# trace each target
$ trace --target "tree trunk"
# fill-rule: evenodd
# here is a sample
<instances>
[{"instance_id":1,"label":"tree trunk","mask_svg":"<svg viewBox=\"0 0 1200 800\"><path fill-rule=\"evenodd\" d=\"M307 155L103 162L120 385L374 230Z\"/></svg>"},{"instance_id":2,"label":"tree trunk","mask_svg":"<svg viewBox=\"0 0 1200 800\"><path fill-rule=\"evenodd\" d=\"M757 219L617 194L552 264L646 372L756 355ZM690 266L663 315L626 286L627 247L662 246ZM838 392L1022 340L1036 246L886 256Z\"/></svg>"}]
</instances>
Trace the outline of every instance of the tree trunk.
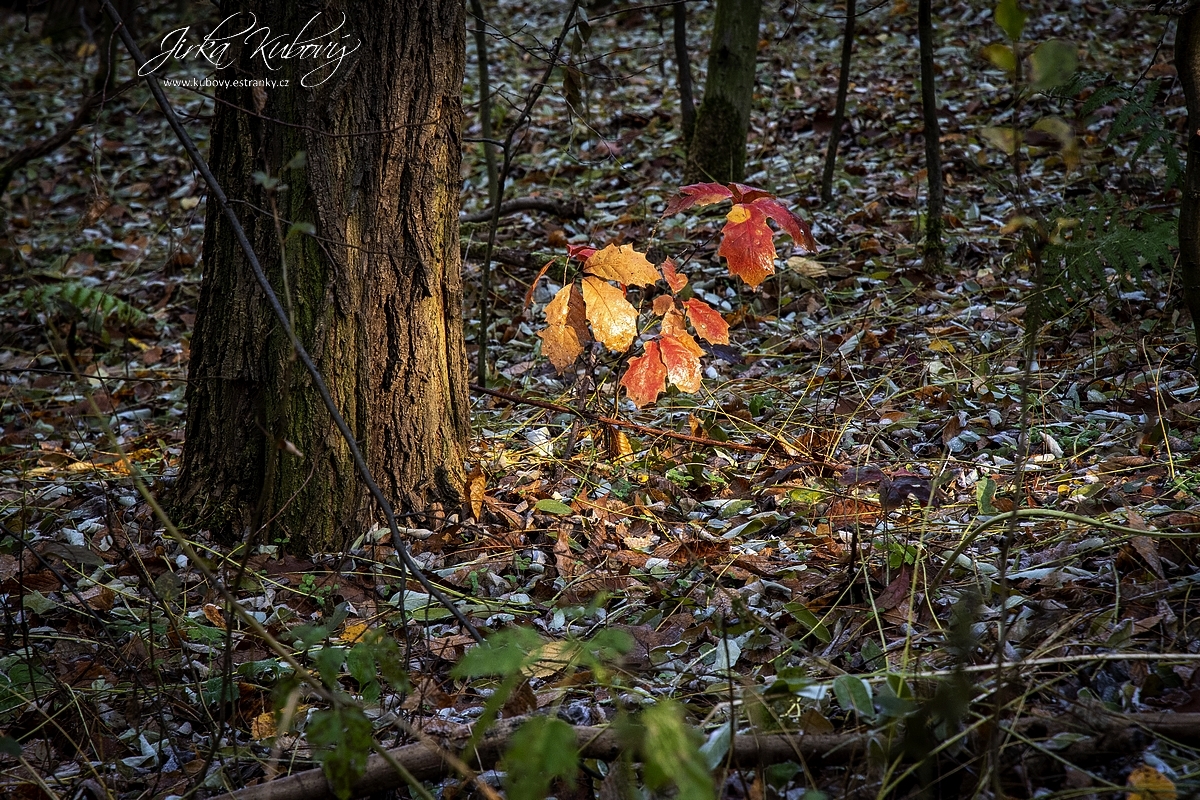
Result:
<instances>
[{"instance_id":1,"label":"tree trunk","mask_svg":"<svg viewBox=\"0 0 1200 800\"><path fill-rule=\"evenodd\" d=\"M845 17L839 76L833 123L824 166L821 188L822 203L828 205L832 199L832 186L839 143L842 135L845 116L845 110L853 48L856 14L856 0L846 0Z\"/></svg>"},{"instance_id":2,"label":"tree trunk","mask_svg":"<svg viewBox=\"0 0 1200 800\"><path fill-rule=\"evenodd\" d=\"M941 270L944 253L943 228L944 189L940 148L940 125L938 116L933 49L932 0L919 0L918 13L918 24L925 148L928 188L924 248L925 269L928 273Z\"/></svg>"},{"instance_id":3,"label":"tree trunk","mask_svg":"<svg viewBox=\"0 0 1200 800\"><path fill-rule=\"evenodd\" d=\"M696 112L693 99L693 86L690 61L690 54L687 42L687 15L686 0L675 0L673 7L673 42L677 72L678 86L680 94L682 132L684 143L690 142L695 128Z\"/></svg>"},{"instance_id":4,"label":"tree trunk","mask_svg":"<svg viewBox=\"0 0 1200 800\"><path fill-rule=\"evenodd\" d=\"M744 180L747 137L755 78L755 65L762 0L718 0L717 5L704 96L697 115L695 130L689 143L685 182L714 181L723 183Z\"/></svg>"},{"instance_id":5,"label":"tree trunk","mask_svg":"<svg viewBox=\"0 0 1200 800\"><path fill-rule=\"evenodd\" d=\"M1188 114L1187 161L1180 209L1178 234L1180 254L1179 267L1184 299L1191 315L1198 344L1200 344L1200 129L1200 21L1200 6L1194 4L1181 15L1178 25L1175 47L1175 64L1184 92ZM1200 350L1193 355L1193 369L1200 374Z\"/></svg>"},{"instance_id":6,"label":"tree trunk","mask_svg":"<svg viewBox=\"0 0 1200 800\"><path fill-rule=\"evenodd\" d=\"M289 41L336 28L345 9L345 26L328 38L357 49L336 68L302 79L316 64L311 60L278 60L279 71L268 71L250 44L242 48L235 67L219 71L217 77L289 80L289 87L220 89L212 126L210 162L231 199L300 339L312 354L384 493L400 510L427 511L459 501L469 423L458 232L461 96L465 57L464 4L453 0L402 0L379 4L364 16L346 0L333 3L306 29L314 10L281 0L249 0L238 7ZM343 441L272 315L224 218L214 211L206 221L203 280L189 367L187 435L175 501L176 514L193 528L209 528L220 541L238 540L267 527L270 541L285 541L296 553L338 549L377 518ZM282 183L272 194L255 174L263 171ZM290 230L295 222L311 225L315 235Z\"/></svg>"}]
</instances>

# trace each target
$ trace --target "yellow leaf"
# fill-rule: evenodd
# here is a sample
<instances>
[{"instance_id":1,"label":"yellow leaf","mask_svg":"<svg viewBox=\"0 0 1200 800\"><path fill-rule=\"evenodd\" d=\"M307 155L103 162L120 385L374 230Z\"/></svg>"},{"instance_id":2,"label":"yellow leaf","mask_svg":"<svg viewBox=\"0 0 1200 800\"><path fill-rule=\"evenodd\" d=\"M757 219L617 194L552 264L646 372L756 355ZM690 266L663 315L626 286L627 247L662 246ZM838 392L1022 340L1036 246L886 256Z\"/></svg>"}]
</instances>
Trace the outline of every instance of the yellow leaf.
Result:
<instances>
[{"instance_id":1,"label":"yellow leaf","mask_svg":"<svg viewBox=\"0 0 1200 800\"><path fill-rule=\"evenodd\" d=\"M257 740L271 738L276 735L276 721L274 712L263 712L255 717L251 722L251 737Z\"/></svg>"},{"instance_id":2,"label":"yellow leaf","mask_svg":"<svg viewBox=\"0 0 1200 800\"><path fill-rule=\"evenodd\" d=\"M358 641L365 635L368 630L368 624L364 622L354 622L346 624L338 638L345 643L354 643Z\"/></svg>"},{"instance_id":3,"label":"yellow leaf","mask_svg":"<svg viewBox=\"0 0 1200 800\"><path fill-rule=\"evenodd\" d=\"M1153 767L1146 764L1133 770L1128 777L1127 784L1133 791L1126 793L1126 800L1176 800L1177 792L1174 783L1165 775Z\"/></svg>"},{"instance_id":4,"label":"yellow leaf","mask_svg":"<svg viewBox=\"0 0 1200 800\"><path fill-rule=\"evenodd\" d=\"M585 303L587 320L591 325L594 337L612 352L625 352L633 342L636 335L637 312L624 296L620 289L595 276L586 276L582 282L582 295Z\"/></svg>"},{"instance_id":5,"label":"yellow leaf","mask_svg":"<svg viewBox=\"0 0 1200 800\"><path fill-rule=\"evenodd\" d=\"M660 277L656 268L646 259L645 255L636 251L632 245L615 246L610 244L587 259L584 266L584 272L605 279L628 285L646 286L653 285Z\"/></svg>"},{"instance_id":6,"label":"yellow leaf","mask_svg":"<svg viewBox=\"0 0 1200 800\"><path fill-rule=\"evenodd\" d=\"M934 339L930 341L928 346L930 350L943 353L952 353L956 352L956 348L952 342L942 339Z\"/></svg>"},{"instance_id":7,"label":"yellow leaf","mask_svg":"<svg viewBox=\"0 0 1200 800\"><path fill-rule=\"evenodd\" d=\"M547 327L537 335L543 340L542 353L547 356L558 371L562 372L572 365L584 349L584 344L591 339L587 332L583 299L573 282L562 288L545 308Z\"/></svg>"},{"instance_id":8,"label":"yellow leaf","mask_svg":"<svg viewBox=\"0 0 1200 800\"><path fill-rule=\"evenodd\" d=\"M981 137L998 149L1011 156L1019 145L1019 138L1012 128L1006 127L985 127L979 130Z\"/></svg>"}]
</instances>

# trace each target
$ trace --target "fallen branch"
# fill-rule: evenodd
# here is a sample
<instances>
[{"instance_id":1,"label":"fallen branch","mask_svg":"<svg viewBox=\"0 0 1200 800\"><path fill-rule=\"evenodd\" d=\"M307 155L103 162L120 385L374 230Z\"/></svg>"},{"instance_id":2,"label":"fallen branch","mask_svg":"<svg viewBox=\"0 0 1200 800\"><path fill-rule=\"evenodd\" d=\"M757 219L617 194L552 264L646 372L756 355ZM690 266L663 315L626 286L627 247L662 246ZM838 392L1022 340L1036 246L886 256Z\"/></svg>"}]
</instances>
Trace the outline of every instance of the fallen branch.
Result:
<instances>
[{"instance_id":1,"label":"fallen branch","mask_svg":"<svg viewBox=\"0 0 1200 800\"><path fill-rule=\"evenodd\" d=\"M843 764L865 753L868 734L773 734L761 736L738 735L731 748L730 760L733 766L752 766L794 760L810 764ZM228 796L237 800L326 800L335 797L320 769L311 769L291 776L235 791ZM425 744L410 744L388 752L417 779L426 780L439 778L453 772L442 751ZM581 758L613 761L620 756L624 748L615 729L600 727L576 727L575 732ZM352 796L361 797L399 787L403 782L394 769L381 756L373 755L368 761L366 773L354 786ZM490 768L498 762L507 745L510 734L486 737L477 747L472 762L485 769Z\"/></svg>"},{"instance_id":2,"label":"fallen branch","mask_svg":"<svg viewBox=\"0 0 1200 800\"><path fill-rule=\"evenodd\" d=\"M562 200L540 197L523 197L503 202L499 209L499 217L524 211L541 211L561 218L576 219L584 217L585 207L581 200ZM460 215L460 222L477 223L491 220L495 212L494 206L481 211Z\"/></svg>"},{"instance_id":3,"label":"fallen branch","mask_svg":"<svg viewBox=\"0 0 1200 800\"><path fill-rule=\"evenodd\" d=\"M1082 706L1075 713L1049 717L1034 716L1021 718L1011 729L1023 738L1032 735L1040 738L1067 731L1093 734L1072 744L1063 754L1073 763L1087 763L1113 755L1114 747L1129 747L1140 730L1186 743L1195 743L1200 735L1200 714L1146 713L1123 714ZM864 755L872 733L830 734L777 733L758 736L740 735L734 737L727 764L734 767L752 767L792 761L804 763L809 770L822 765L845 765ZM314 768L269 782L239 789L226 796L235 800L326 800L335 797L320 769ZM439 779L456 772L447 759L448 751L421 742L389 750L389 755L419 781ZM576 743L582 758L614 762L625 749L616 729L602 727L575 727ZM499 730L482 739L472 756L461 756L475 768L490 769L500 761L512 734L525 718L501 721ZM399 787L403 780L384 758L376 754L369 758L366 772L353 788L353 797L362 797ZM456 749L464 745L465 739L451 744Z\"/></svg>"}]
</instances>

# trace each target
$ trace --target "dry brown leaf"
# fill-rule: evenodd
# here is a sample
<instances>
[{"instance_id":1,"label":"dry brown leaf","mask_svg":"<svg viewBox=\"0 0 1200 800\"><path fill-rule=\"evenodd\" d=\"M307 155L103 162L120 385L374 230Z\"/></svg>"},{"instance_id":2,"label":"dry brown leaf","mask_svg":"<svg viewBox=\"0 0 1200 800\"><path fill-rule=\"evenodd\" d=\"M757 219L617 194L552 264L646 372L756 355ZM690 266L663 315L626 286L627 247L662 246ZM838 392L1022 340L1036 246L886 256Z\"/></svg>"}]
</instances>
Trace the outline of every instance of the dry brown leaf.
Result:
<instances>
[{"instance_id":1,"label":"dry brown leaf","mask_svg":"<svg viewBox=\"0 0 1200 800\"><path fill-rule=\"evenodd\" d=\"M467 494L473 516L476 521L481 519L486 488L486 477L482 470L476 466L467 476L466 484Z\"/></svg>"},{"instance_id":2,"label":"dry brown leaf","mask_svg":"<svg viewBox=\"0 0 1200 800\"><path fill-rule=\"evenodd\" d=\"M226 629L227 625L223 613L219 607L214 604L208 603L203 606L203 612L205 617L215 626L222 629Z\"/></svg>"}]
</instances>

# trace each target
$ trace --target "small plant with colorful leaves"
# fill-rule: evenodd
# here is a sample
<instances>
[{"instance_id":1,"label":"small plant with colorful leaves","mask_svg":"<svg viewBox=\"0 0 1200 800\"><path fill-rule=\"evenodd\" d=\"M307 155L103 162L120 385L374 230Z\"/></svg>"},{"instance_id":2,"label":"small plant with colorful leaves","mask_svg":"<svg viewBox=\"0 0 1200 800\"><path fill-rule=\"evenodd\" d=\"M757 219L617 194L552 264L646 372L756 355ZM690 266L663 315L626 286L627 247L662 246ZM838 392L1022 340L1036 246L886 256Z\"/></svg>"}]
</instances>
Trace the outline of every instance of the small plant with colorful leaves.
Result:
<instances>
[{"instance_id":1,"label":"small plant with colorful leaves","mask_svg":"<svg viewBox=\"0 0 1200 800\"><path fill-rule=\"evenodd\" d=\"M582 262L581 278L567 283L545 307L547 326L539 334L543 352L560 373L571 367L593 339L614 353L626 353L638 337L639 312L625 296L628 286L650 287L663 279L670 292L656 295L650 308L659 321L658 333L645 340L642 356L632 358L620 382L632 402L639 407L655 402L669 382L684 392L696 392L701 386L703 349L695 336L713 345L729 343L729 326L718 310L698 298L681 296L689 281L669 256L658 268L631 244L609 245L601 249L584 246L568 246L568 257ZM805 252L816 252L816 243L807 224L767 191L735 183L726 185L713 183L686 186L668 203L664 216L730 199L731 203L717 253L725 259L731 273L755 288L773 273L777 253L769 220L776 222Z\"/></svg>"}]
</instances>

